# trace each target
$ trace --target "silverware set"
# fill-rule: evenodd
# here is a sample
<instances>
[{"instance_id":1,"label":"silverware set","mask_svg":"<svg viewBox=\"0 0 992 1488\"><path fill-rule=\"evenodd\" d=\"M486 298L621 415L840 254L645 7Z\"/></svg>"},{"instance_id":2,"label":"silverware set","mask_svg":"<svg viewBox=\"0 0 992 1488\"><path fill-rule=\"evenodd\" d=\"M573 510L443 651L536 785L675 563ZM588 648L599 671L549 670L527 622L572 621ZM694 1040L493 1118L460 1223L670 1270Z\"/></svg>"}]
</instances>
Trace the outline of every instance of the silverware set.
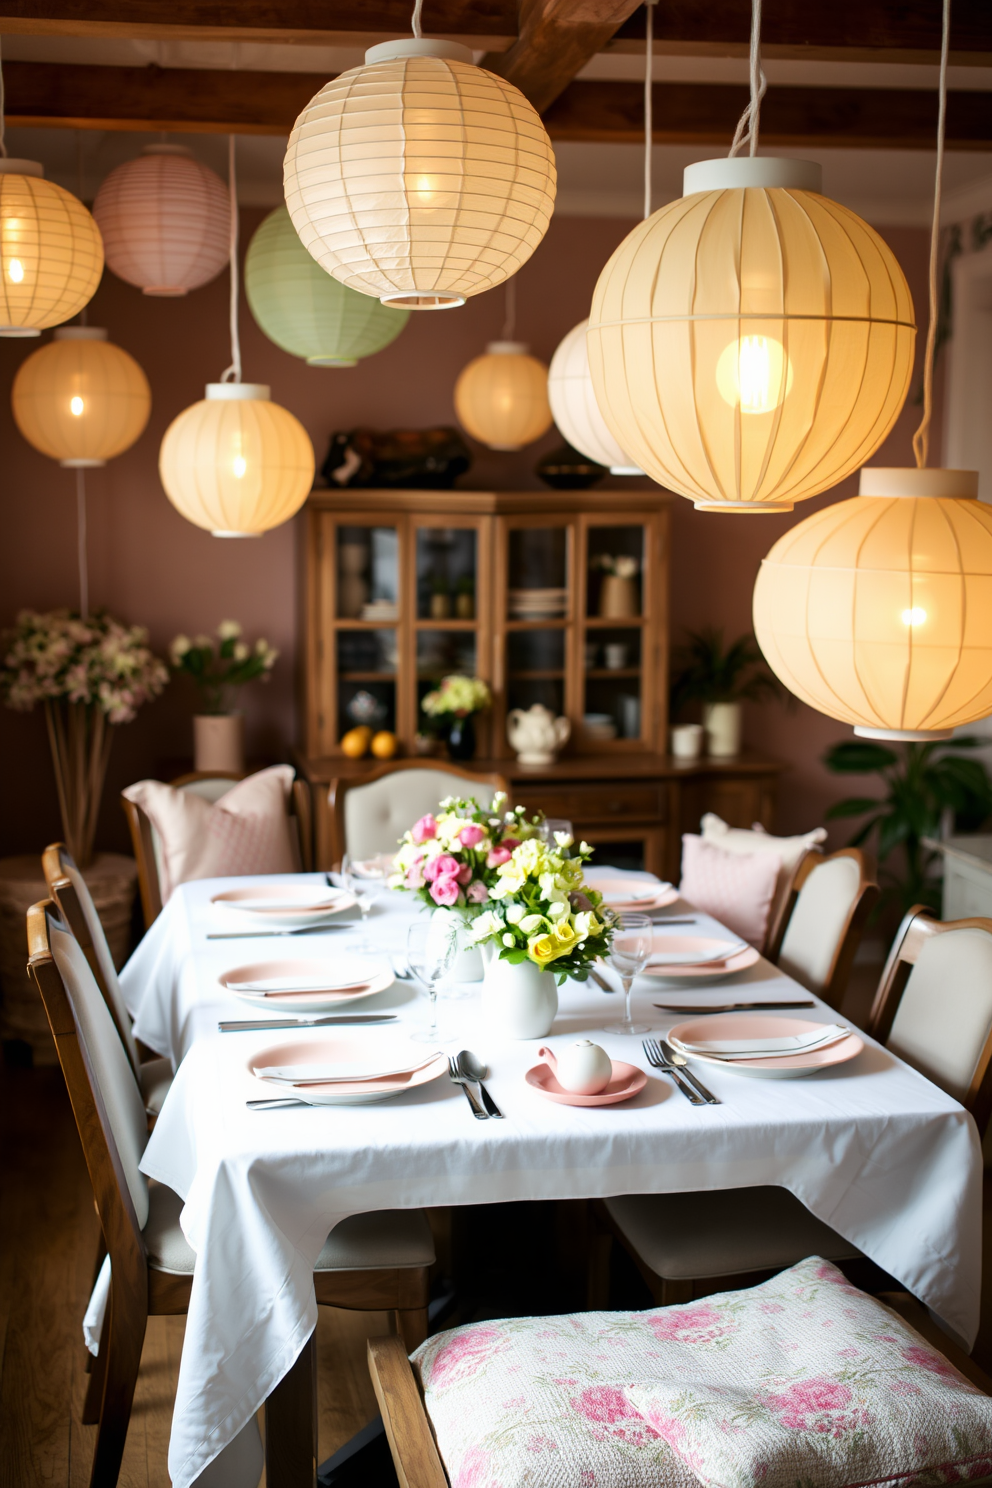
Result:
<instances>
[{"instance_id":1,"label":"silverware set","mask_svg":"<svg viewBox=\"0 0 992 1488\"><path fill-rule=\"evenodd\" d=\"M690 1104L698 1106L706 1104L714 1105L723 1103L689 1070L687 1060L671 1048L665 1040L646 1038L641 1043L649 1064L670 1076L677 1087Z\"/></svg>"},{"instance_id":2,"label":"silverware set","mask_svg":"<svg viewBox=\"0 0 992 1488\"><path fill-rule=\"evenodd\" d=\"M504 1119L503 1114L483 1082L488 1073L487 1065L468 1050L463 1050L456 1056L448 1055L449 1076L452 1082L461 1087L477 1120ZM482 1099L481 1104L472 1087L477 1084Z\"/></svg>"},{"instance_id":3,"label":"silverware set","mask_svg":"<svg viewBox=\"0 0 992 1488\"><path fill-rule=\"evenodd\" d=\"M689 1015L703 1015L724 1013L743 1010L752 1011L769 1011L813 1008L816 1004L811 1000L798 1000L794 1001L778 1001L766 1002L758 1001L729 1003L720 1005L703 1006L663 1004L652 1004L655 1008L668 1012Z\"/></svg>"}]
</instances>

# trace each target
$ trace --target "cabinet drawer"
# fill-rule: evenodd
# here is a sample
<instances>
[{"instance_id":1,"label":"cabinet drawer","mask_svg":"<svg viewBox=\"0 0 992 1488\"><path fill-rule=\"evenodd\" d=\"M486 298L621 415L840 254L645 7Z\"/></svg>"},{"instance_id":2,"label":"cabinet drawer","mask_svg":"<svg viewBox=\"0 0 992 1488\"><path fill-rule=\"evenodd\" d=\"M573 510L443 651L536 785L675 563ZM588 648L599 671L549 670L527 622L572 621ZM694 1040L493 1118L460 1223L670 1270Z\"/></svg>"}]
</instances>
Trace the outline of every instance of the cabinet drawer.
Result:
<instances>
[{"instance_id":1,"label":"cabinet drawer","mask_svg":"<svg viewBox=\"0 0 992 1488\"><path fill-rule=\"evenodd\" d=\"M571 785L556 784L549 786L516 786L513 790L514 801L527 807L543 810L547 816L564 818L576 822L617 822L630 821L660 823L667 821L667 794L660 784L627 784L606 781Z\"/></svg>"}]
</instances>

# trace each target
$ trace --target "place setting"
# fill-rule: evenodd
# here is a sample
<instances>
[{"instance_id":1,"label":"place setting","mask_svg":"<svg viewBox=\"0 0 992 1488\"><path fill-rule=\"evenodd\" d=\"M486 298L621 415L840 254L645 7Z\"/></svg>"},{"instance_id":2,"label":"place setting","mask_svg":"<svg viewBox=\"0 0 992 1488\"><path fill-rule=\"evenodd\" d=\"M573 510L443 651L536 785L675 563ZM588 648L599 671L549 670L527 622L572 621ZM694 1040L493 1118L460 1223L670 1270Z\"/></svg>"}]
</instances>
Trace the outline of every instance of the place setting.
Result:
<instances>
[{"instance_id":1,"label":"place setting","mask_svg":"<svg viewBox=\"0 0 992 1488\"><path fill-rule=\"evenodd\" d=\"M286 883L267 881L222 891L210 897L209 904L221 928L207 931L207 940L255 938L277 935L297 935L347 927L349 922L340 917L360 908L356 895L348 890L325 883Z\"/></svg>"}]
</instances>

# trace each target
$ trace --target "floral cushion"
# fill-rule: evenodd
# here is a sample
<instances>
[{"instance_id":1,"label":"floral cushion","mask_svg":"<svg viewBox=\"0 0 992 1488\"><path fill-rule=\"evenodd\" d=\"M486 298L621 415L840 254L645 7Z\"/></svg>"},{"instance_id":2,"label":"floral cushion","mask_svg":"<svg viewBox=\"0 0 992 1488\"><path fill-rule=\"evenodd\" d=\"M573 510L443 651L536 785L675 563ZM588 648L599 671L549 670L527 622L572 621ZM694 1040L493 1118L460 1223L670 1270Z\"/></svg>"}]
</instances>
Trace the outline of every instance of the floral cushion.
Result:
<instances>
[{"instance_id":1,"label":"floral cushion","mask_svg":"<svg viewBox=\"0 0 992 1488\"><path fill-rule=\"evenodd\" d=\"M992 1400L967 1381L911 1328L876 1301L852 1287L831 1263L812 1257L758 1287L708 1298L652 1314L661 1347L655 1380L631 1380L626 1389L627 1400L709 1488L794 1488L801 1483L823 1488L943 1484L982 1477L992 1471Z\"/></svg>"},{"instance_id":2,"label":"floral cushion","mask_svg":"<svg viewBox=\"0 0 992 1488\"><path fill-rule=\"evenodd\" d=\"M695 1475L627 1403L624 1384L657 1380L662 1368L655 1322L663 1313L595 1313L489 1322L454 1329L430 1339L411 1356L422 1381L426 1405L452 1488L699 1488Z\"/></svg>"}]
</instances>

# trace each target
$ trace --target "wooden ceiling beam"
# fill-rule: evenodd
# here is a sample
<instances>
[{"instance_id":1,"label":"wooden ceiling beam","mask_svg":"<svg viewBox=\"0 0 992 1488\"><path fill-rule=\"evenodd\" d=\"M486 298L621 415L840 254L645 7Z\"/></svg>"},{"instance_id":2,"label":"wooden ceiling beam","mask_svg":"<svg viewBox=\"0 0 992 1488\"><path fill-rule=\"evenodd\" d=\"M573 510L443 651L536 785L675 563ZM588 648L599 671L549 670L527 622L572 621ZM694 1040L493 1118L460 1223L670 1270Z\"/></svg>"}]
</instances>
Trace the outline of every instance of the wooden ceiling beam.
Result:
<instances>
[{"instance_id":1,"label":"wooden ceiling beam","mask_svg":"<svg viewBox=\"0 0 992 1488\"><path fill-rule=\"evenodd\" d=\"M519 88L542 115L564 91L586 64L606 46L617 30L641 4L641 0L520 0L517 41L506 51L488 54L483 58L483 66L498 74Z\"/></svg>"}]
</instances>

